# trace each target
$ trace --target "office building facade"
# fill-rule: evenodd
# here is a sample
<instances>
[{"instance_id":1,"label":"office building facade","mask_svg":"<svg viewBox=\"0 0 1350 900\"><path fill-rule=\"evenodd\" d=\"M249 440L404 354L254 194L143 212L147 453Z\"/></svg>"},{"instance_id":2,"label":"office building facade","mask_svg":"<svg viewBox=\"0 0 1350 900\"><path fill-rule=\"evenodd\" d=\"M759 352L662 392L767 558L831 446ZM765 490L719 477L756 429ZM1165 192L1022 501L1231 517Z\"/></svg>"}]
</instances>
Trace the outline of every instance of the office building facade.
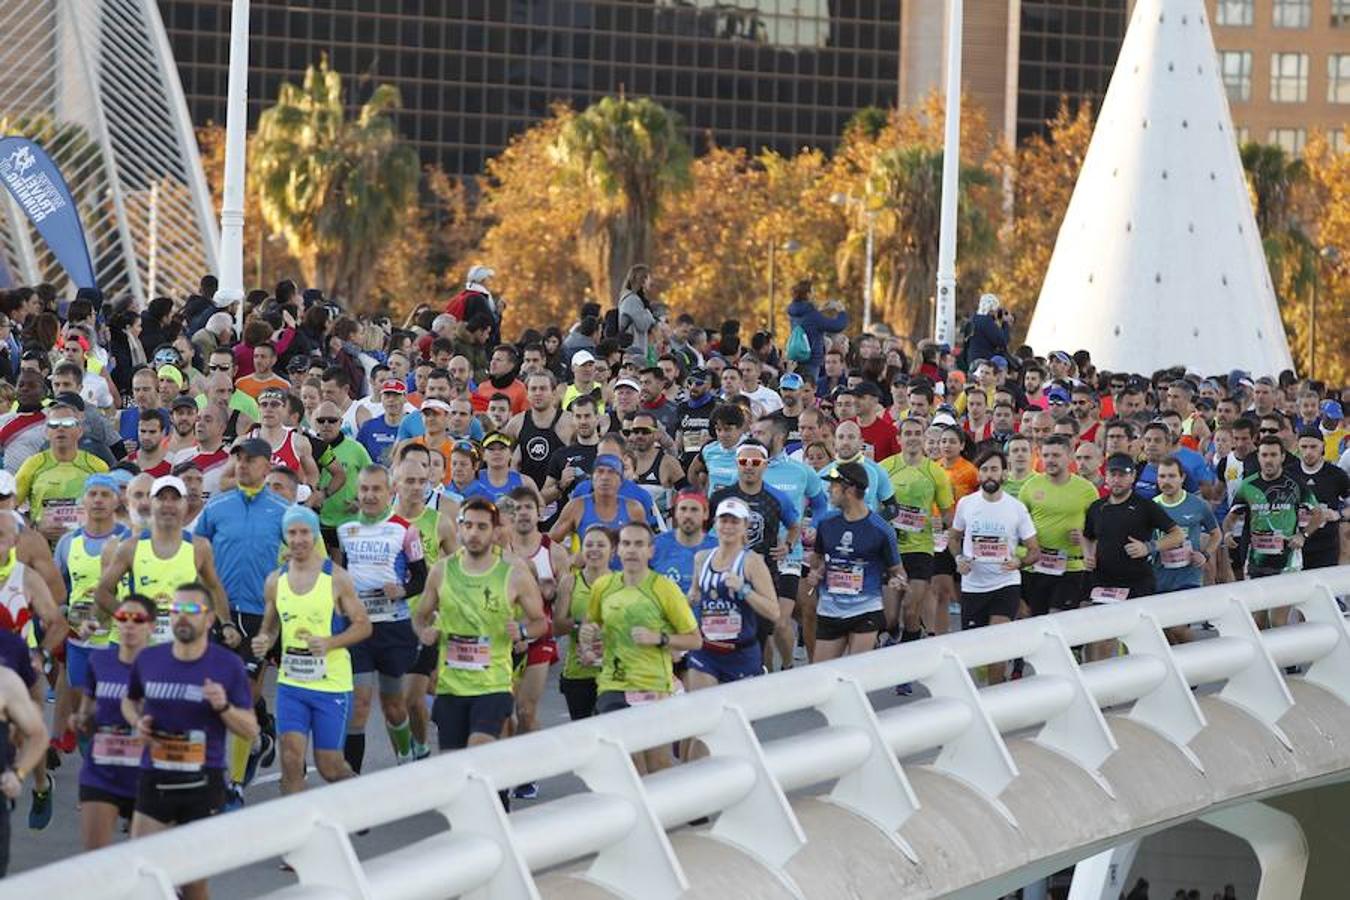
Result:
<instances>
[{"instance_id":1,"label":"office building facade","mask_svg":"<svg viewBox=\"0 0 1350 900\"><path fill-rule=\"evenodd\" d=\"M622 92L650 97L680 112L696 149L715 144L792 153L804 146L833 149L849 118L861 107L894 105L898 91L900 0L397 0L252 0L248 118L251 126L285 80L299 81L306 67L326 54L358 105L378 83L393 82L402 92L401 128L428 163L438 163L450 174L473 175L513 136L547 115L551 104L560 100L580 109L605 95ZM224 121L230 4L220 0L159 0L193 122Z\"/></svg>"},{"instance_id":2,"label":"office building facade","mask_svg":"<svg viewBox=\"0 0 1350 900\"><path fill-rule=\"evenodd\" d=\"M1350 0L1207 0L1214 38L1234 124L1240 139L1278 144L1293 154L1301 151L1312 129L1323 130L1340 150L1350 149L1344 127L1350 122Z\"/></svg>"}]
</instances>

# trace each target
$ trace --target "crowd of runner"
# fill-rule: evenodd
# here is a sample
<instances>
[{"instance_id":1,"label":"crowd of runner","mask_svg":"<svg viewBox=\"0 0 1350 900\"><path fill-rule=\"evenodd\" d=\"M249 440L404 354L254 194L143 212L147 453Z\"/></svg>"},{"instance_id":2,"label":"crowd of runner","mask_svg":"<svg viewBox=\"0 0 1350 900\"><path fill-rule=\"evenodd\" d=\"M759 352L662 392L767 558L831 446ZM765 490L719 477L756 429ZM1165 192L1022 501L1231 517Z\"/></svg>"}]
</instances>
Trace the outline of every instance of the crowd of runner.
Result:
<instances>
[{"instance_id":1,"label":"crowd of runner","mask_svg":"<svg viewBox=\"0 0 1350 900\"><path fill-rule=\"evenodd\" d=\"M1350 389L1281 373L1097 370L1088 351L1008 346L1013 317L986 294L955 347L857 331L838 302L816 303L808 281L795 286L786 341L726 321L711 329L661 305L651 272L635 266L614 308L584 305L571 325L505 337L489 269L479 266L449 302L419 307L404 323L358 318L287 281L250 297L242 332L214 301L214 278L183 302L160 298L140 313L86 291L67 301L46 285L0 293L0 610L0 788L12 801L28 791L28 828L47 828L55 806L50 767L79 766L79 828L87 849L192 821L240 805L258 769L279 762L282 794L361 773L374 701L399 764L536 729L551 669L573 720L881 646L1080 606L1336 564L1346 558L1350 449L1343 411ZM669 747L635 760L643 773L675 764ZM538 797L537 784L503 791L503 803ZM990 683L1022 674L993 665L979 675ZM1168 631L1174 643L1195 637L1185 626ZM10 815L0 803L5 860Z\"/></svg>"}]
</instances>

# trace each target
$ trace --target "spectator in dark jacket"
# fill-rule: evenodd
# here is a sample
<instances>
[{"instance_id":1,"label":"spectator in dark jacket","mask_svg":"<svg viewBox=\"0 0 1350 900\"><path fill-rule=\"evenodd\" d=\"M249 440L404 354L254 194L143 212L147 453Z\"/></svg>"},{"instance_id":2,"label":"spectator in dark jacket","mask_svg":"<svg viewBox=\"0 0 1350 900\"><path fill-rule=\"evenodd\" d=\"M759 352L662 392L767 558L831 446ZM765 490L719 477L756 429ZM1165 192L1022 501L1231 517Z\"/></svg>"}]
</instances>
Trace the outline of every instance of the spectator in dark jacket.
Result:
<instances>
[{"instance_id":1,"label":"spectator in dark jacket","mask_svg":"<svg viewBox=\"0 0 1350 900\"><path fill-rule=\"evenodd\" d=\"M988 360L995 356L1009 357L1008 344L1012 319L1011 314L1001 308L997 296L987 293L980 298L976 314L971 319L971 330L966 357L970 362L981 359Z\"/></svg>"},{"instance_id":2,"label":"spectator in dark jacket","mask_svg":"<svg viewBox=\"0 0 1350 900\"><path fill-rule=\"evenodd\" d=\"M136 312L129 308L120 308L113 313L109 320L109 352L114 364L111 368L111 377L120 394L126 397L131 396L131 384L134 371L147 364L147 356L139 338L142 320Z\"/></svg>"},{"instance_id":3,"label":"spectator in dark jacket","mask_svg":"<svg viewBox=\"0 0 1350 900\"><path fill-rule=\"evenodd\" d=\"M170 332L170 321L173 311L173 299L166 297L156 297L149 302L146 309L141 315L142 325L140 339L144 350L147 356L152 355L155 349L163 344L170 343L173 336Z\"/></svg>"},{"instance_id":4,"label":"spectator in dark jacket","mask_svg":"<svg viewBox=\"0 0 1350 900\"><path fill-rule=\"evenodd\" d=\"M805 378L813 382L817 380L826 349L825 334L843 332L849 325L849 316L838 300L829 300L823 309L816 306L811 297L813 283L809 280L803 280L793 286L792 299L787 308L791 326L801 326L807 337L811 351L811 359L796 370Z\"/></svg>"}]
</instances>

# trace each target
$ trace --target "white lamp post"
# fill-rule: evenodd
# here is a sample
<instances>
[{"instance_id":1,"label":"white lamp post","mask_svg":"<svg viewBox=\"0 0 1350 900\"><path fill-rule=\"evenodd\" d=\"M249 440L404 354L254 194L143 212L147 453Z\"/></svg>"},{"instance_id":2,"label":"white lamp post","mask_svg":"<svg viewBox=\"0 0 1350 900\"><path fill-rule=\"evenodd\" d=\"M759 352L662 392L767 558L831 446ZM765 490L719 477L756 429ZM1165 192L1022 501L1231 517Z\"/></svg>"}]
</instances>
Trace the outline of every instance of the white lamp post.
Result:
<instances>
[{"instance_id":1,"label":"white lamp post","mask_svg":"<svg viewBox=\"0 0 1350 900\"><path fill-rule=\"evenodd\" d=\"M233 0L232 6L226 123L225 154L219 254L220 273L218 290L215 299L217 307L224 308L236 303L236 334L242 335L245 294L243 284L243 242L245 187L249 0Z\"/></svg>"},{"instance_id":2,"label":"white lamp post","mask_svg":"<svg viewBox=\"0 0 1350 900\"><path fill-rule=\"evenodd\" d=\"M956 284L955 271L957 204L959 171L963 0L948 0L948 33L944 148L938 264L937 269L934 337L938 343L953 344L955 336L955 302Z\"/></svg>"},{"instance_id":3,"label":"white lamp post","mask_svg":"<svg viewBox=\"0 0 1350 900\"><path fill-rule=\"evenodd\" d=\"M875 211L869 208L865 200L849 196L842 193L833 193L829 200L836 205L856 205L862 208L866 217L865 260L865 279L863 291L864 308L863 313L863 331L867 331L871 324L873 299Z\"/></svg>"}]
</instances>

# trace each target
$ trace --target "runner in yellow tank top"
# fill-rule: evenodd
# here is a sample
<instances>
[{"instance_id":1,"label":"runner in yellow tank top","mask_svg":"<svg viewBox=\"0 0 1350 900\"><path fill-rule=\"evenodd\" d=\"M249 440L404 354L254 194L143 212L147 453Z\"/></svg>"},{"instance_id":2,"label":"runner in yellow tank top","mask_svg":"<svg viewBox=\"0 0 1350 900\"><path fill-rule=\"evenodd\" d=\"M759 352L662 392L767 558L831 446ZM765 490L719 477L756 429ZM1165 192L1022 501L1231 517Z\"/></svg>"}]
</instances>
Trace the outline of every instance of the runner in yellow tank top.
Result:
<instances>
[{"instance_id":1,"label":"runner in yellow tank top","mask_svg":"<svg viewBox=\"0 0 1350 900\"><path fill-rule=\"evenodd\" d=\"M307 507L293 505L283 517L283 532L289 552L289 565L268 576L264 586L265 609L259 634L252 640L252 652L263 658L280 636L281 660L276 699L276 724L281 746L282 794L296 793L304 788L304 764L309 738L313 735L315 764L328 783L354 776L343 755L353 687L352 666L348 647L368 638L373 629L348 572L319 555L320 525L317 515ZM347 627L334 633L335 618L346 617Z\"/></svg>"},{"instance_id":2,"label":"runner in yellow tank top","mask_svg":"<svg viewBox=\"0 0 1350 900\"><path fill-rule=\"evenodd\" d=\"M507 561L498 554L492 540L501 518L495 505L483 498L471 498L462 505L458 524L459 552L432 567L414 621L423 643L438 641L441 651L433 718L437 725L440 750L450 750L497 740L514 707L511 692L511 646L515 640L541 637L549 628L536 579L521 561ZM524 616L517 621L517 608Z\"/></svg>"},{"instance_id":3,"label":"runner in yellow tank top","mask_svg":"<svg viewBox=\"0 0 1350 900\"><path fill-rule=\"evenodd\" d=\"M187 505L185 484L175 476L162 476L154 481L151 490L151 527L135 540L126 540L105 546L102 558L102 576L94 592L96 604L108 613L114 612L119 598L137 592L154 599L161 611L151 643L167 643L173 639L168 626L167 608L176 588L198 580L210 591L217 618L223 623L225 645L238 647L242 636L229 620L226 595L216 572L210 544L203 538L196 538L182 528Z\"/></svg>"}]
</instances>

